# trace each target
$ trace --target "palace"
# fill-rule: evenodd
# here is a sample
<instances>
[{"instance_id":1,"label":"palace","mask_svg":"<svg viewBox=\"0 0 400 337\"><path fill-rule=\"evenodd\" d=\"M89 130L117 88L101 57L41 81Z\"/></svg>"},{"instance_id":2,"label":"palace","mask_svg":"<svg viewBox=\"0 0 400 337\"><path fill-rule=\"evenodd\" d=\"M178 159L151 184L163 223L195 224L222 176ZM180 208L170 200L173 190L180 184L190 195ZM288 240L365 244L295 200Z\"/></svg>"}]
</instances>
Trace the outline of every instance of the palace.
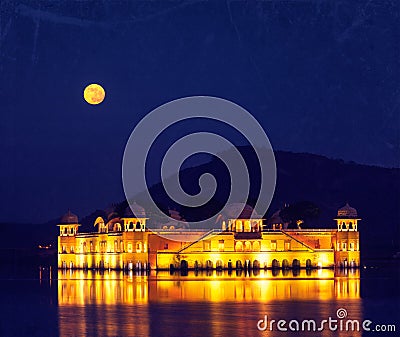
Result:
<instances>
[{"instance_id":1,"label":"palace","mask_svg":"<svg viewBox=\"0 0 400 337\"><path fill-rule=\"evenodd\" d=\"M186 226L177 227L173 221L156 229L146 229L146 213L142 207L134 203L120 216L113 211L106 220L98 216L93 225L98 227L97 232L80 233L78 217L69 211L62 217L59 225L60 231L58 238L58 268L83 269L113 269L142 270L155 269L159 270L176 269L210 269L283 268L355 268L360 266L360 253L357 210L347 204L338 210L336 219L337 229L289 229L276 212L269 221L267 226L263 227L263 219L251 217L252 207L241 204L231 204L231 210L243 209L239 216L232 217L233 212L228 211L220 217L222 229L206 230L190 229Z\"/></svg>"}]
</instances>

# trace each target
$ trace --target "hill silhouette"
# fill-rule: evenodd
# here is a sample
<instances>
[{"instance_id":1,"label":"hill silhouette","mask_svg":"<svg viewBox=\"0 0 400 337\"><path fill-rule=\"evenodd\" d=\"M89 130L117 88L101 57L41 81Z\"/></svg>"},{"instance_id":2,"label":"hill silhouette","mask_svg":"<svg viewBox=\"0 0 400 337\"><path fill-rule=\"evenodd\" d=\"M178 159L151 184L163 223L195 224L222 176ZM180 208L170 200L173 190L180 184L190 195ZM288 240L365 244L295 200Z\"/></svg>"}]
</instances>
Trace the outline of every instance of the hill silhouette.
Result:
<instances>
[{"instance_id":1,"label":"hill silhouette","mask_svg":"<svg viewBox=\"0 0 400 337\"><path fill-rule=\"evenodd\" d=\"M333 220L336 216L337 210L347 202L357 209L359 216L362 220L359 225L361 240L362 257L372 258L389 257L399 250L400 196L400 169L362 165L312 154L276 151L277 181L275 193L267 214L266 219L285 205L303 201L310 201L319 207L319 217L309 224L313 228L336 228ZM180 207L167 197L161 183L155 184L149 189L162 209L173 208L179 210L186 220L191 221L215 215L226 200L230 190L229 172L221 161L214 157L209 162L193 167L186 168L180 172L180 182L186 193L199 193L198 179L205 171L213 174L218 184L217 192L208 204L197 209ZM10 238L6 244L6 248L28 247L44 242L51 242L56 245L57 225L58 218L43 224L33 226L27 225L1 225L1 231ZM239 148L248 166L251 182L248 204L253 205L258 195L258 186L260 179L260 171L254 152L250 147ZM93 221L98 216L105 216L104 211L97 210L81 219L82 231L93 230ZM126 200L116 205L121 210L127 205ZM139 194L135 199L139 204L142 198Z\"/></svg>"}]
</instances>

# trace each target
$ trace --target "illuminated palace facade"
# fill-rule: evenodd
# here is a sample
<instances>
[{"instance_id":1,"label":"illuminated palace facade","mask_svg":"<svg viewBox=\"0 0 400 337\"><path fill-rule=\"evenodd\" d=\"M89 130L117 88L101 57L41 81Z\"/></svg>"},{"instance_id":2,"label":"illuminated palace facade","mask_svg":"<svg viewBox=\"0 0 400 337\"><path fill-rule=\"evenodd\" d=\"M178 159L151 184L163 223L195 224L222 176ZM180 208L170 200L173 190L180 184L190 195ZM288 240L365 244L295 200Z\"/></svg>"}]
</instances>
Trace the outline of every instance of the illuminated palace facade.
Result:
<instances>
[{"instance_id":1,"label":"illuminated palace facade","mask_svg":"<svg viewBox=\"0 0 400 337\"><path fill-rule=\"evenodd\" d=\"M355 268L360 266L360 252L357 211L347 204L338 210L336 219L337 229L286 229L287 225L276 214L270 219L266 230L262 218L249 218L246 214L246 205L239 218L222 217L220 230L197 230L176 226L170 223L153 230L146 229L147 218L144 209L135 203L121 216L113 215L106 221L101 217L96 218L94 225L98 227L96 232L83 233L79 232L78 217L70 212L62 217L59 225L60 231L58 238L58 268L79 269L124 269L128 270L169 269L235 269L252 268L256 269L293 268Z\"/></svg>"}]
</instances>

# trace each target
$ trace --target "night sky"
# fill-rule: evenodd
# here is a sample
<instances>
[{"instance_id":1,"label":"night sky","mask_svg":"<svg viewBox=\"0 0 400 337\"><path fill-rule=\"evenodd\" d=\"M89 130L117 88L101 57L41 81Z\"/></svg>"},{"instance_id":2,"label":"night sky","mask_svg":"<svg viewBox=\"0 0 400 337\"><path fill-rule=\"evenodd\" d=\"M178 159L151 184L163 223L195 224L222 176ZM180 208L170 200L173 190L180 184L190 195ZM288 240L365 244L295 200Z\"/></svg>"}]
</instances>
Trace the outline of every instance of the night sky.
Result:
<instances>
[{"instance_id":1,"label":"night sky","mask_svg":"<svg viewBox=\"0 0 400 337\"><path fill-rule=\"evenodd\" d=\"M70 208L80 216L124 198L121 180L121 161L125 144L136 123L154 108L173 99L194 95L210 95L228 99L243 106L257 118L264 128L275 150L314 153L355 162L389 167L400 166L399 128L400 124L400 26L399 1L276 2L140 2L70 2L0 1L0 148L2 159L0 163L0 222L39 222L58 217ZM83 100L83 88L91 82L102 84L106 91L106 100L98 106L91 106Z\"/></svg>"}]
</instances>

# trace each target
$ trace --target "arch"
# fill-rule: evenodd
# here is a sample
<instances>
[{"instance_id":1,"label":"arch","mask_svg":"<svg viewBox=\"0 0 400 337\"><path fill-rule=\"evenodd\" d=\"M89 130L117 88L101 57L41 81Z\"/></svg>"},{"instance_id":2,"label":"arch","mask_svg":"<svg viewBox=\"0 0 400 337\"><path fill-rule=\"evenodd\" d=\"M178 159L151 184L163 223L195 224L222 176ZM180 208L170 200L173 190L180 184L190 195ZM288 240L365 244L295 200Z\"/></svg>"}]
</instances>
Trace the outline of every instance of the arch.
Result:
<instances>
[{"instance_id":1,"label":"arch","mask_svg":"<svg viewBox=\"0 0 400 337\"><path fill-rule=\"evenodd\" d=\"M134 228L134 224L131 220L131 222L129 222L128 229L129 230L133 230Z\"/></svg>"},{"instance_id":2,"label":"arch","mask_svg":"<svg viewBox=\"0 0 400 337\"><path fill-rule=\"evenodd\" d=\"M260 242L258 241L254 241L253 244L253 251L258 251L256 252L260 251Z\"/></svg>"},{"instance_id":3,"label":"arch","mask_svg":"<svg viewBox=\"0 0 400 337\"><path fill-rule=\"evenodd\" d=\"M310 259L307 259L306 262L306 268L308 269L312 268L312 263Z\"/></svg>"},{"instance_id":4,"label":"arch","mask_svg":"<svg viewBox=\"0 0 400 337\"><path fill-rule=\"evenodd\" d=\"M273 259L272 262L272 268L275 269L279 268L280 265L278 260L277 259Z\"/></svg>"},{"instance_id":5,"label":"arch","mask_svg":"<svg viewBox=\"0 0 400 337\"><path fill-rule=\"evenodd\" d=\"M260 231L260 227L258 221L254 221L253 224L253 230L254 232L258 232Z\"/></svg>"},{"instance_id":6,"label":"arch","mask_svg":"<svg viewBox=\"0 0 400 337\"><path fill-rule=\"evenodd\" d=\"M260 269L260 262L258 260L254 260L253 265L253 269Z\"/></svg>"},{"instance_id":7,"label":"arch","mask_svg":"<svg viewBox=\"0 0 400 337\"><path fill-rule=\"evenodd\" d=\"M174 230L175 228L176 227L172 225L168 228L171 230Z\"/></svg>"},{"instance_id":8,"label":"arch","mask_svg":"<svg viewBox=\"0 0 400 337\"><path fill-rule=\"evenodd\" d=\"M289 269L289 263L287 259L284 259L282 262L282 269Z\"/></svg>"},{"instance_id":9,"label":"arch","mask_svg":"<svg viewBox=\"0 0 400 337\"><path fill-rule=\"evenodd\" d=\"M235 251L240 252L244 251L243 250L243 243L241 241L237 241L235 245Z\"/></svg>"},{"instance_id":10,"label":"arch","mask_svg":"<svg viewBox=\"0 0 400 337\"><path fill-rule=\"evenodd\" d=\"M138 220L136 223L136 230L140 230L141 228L141 224Z\"/></svg>"},{"instance_id":11,"label":"arch","mask_svg":"<svg viewBox=\"0 0 400 337\"><path fill-rule=\"evenodd\" d=\"M292 262L292 268L295 269L300 269L301 265L300 264L300 260L296 259L295 258Z\"/></svg>"},{"instance_id":12,"label":"arch","mask_svg":"<svg viewBox=\"0 0 400 337\"><path fill-rule=\"evenodd\" d=\"M236 269L242 269L243 267L242 262L239 260L237 260L236 263Z\"/></svg>"},{"instance_id":13,"label":"arch","mask_svg":"<svg viewBox=\"0 0 400 337\"><path fill-rule=\"evenodd\" d=\"M211 260L207 260L206 263L206 269L213 269L213 262Z\"/></svg>"},{"instance_id":14,"label":"arch","mask_svg":"<svg viewBox=\"0 0 400 337\"><path fill-rule=\"evenodd\" d=\"M239 232L243 232L243 225L241 220L237 220L236 223L236 231Z\"/></svg>"},{"instance_id":15,"label":"arch","mask_svg":"<svg viewBox=\"0 0 400 337\"><path fill-rule=\"evenodd\" d=\"M188 268L188 262L185 260L181 260L180 264L180 268L183 270L187 270Z\"/></svg>"},{"instance_id":16,"label":"arch","mask_svg":"<svg viewBox=\"0 0 400 337\"><path fill-rule=\"evenodd\" d=\"M353 222L349 222L349 230L353 230Z\"/></svg>"},{"instance_id":17,"label":"arch","mask_svg":"<svg viewBox=\"0 0 400 337\"><path fill-rule=\"evenodd\" d=\"M245 251L251 251L252 247L251 246L251 242L249 241L245 241L244 250Z\"/></svg>"},{"instance_id":18,"label":"arch","mask_svg":"<svg viewBox=\"0 0 400 337\"><path fill-rule=\"evenodd\" d=\"M216 269L218 270L222 270L223 268L223 262L221 260L217 260L216 265Z\"/></svg>"}]
</instances>

